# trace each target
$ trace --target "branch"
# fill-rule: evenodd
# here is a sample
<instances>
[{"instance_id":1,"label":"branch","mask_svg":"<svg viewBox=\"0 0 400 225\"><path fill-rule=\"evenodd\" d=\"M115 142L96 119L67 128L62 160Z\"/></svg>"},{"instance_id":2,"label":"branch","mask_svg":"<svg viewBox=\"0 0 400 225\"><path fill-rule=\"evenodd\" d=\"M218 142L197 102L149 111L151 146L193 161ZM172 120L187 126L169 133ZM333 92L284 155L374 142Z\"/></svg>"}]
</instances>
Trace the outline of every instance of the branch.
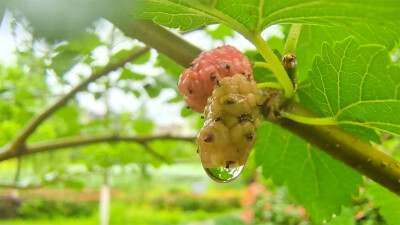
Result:
<instances>
[{"instance_id":1,"label":"branch","mask_svg":"<svg viewBox=\"0 0 400 225\"><path fill-rule=\"evenodd\" d=\"M30 120L26 126L22 129L16 138L12 141L10 145L0 148L0 158L9 155L16 154L12 152L18 150L23 150L26 140L44 120L54 113L55 111L67 103L69 99L73 98L74 95L78 92L86 89L88 84L94 81L100 77L123 66L128 62L141 55L148 51L148 47L143 47L128 54L123 58L115 62L111 62L100 70L96 71L85 80L74 88L68 93L46 108L40 113Z\"/></svg>"},{"instance_id":2,"label":"branch","mask_svg":"<svg viewBox=\"0 0 400 225\"><path fill-rule=\"evenodd\" d=\"M164 163L169 163L170 161L163 156L164 155L159 154L152 149L147 143L144 143L142 144L143 146L148 152L161 161L166 162ZM192 141L196 140L195 139L194 136Z\"/></svg>"},{"instance_id":3,"label":"branch","mask_svg":"<svg viewBox=\"0 0 400 225\"><path fill-rule=\"evenodd\" d=\"M17 182L8 182L0 181L0 188L7 188L20 189L24 189L39 188L43 186L40 184L25 184Z\"/></svg>"},{"instance_id":4,"label":"branch","mask_svg":"<svg viewBox=\"0 0 400 225\"><path fill-rule=\"evenodd\" d=\"M119 14L114 14L106 18L116 25L127 36L138 40L144 43L148 46L155 48L157 52L162 53L184 67L189 67L190 63L203 51L185 40L166 29L160 26L155 24L149 20L139 20L135 19L131 16L126 16Z\"/></svg>"},{"instance_id":5,"label":"branch","mask_svg":"<svg viewBox=\"0 0 400 225\"><path fill-rule=\"evenodd\" d=\"M337 126L329 125L313 125L300 123L286 118L276 119L271 121L294 133L305 140L321 149L333 157L337 159L380 184L400 196L400 162L369 144L346 132ZM287 107L290 111L294 112L299 115L310 117L317 117L314 113L295 102L291 102Z\"/></svg>"},{"instance_id":6,"label":"branch","mask_svg":"<svg viewBox=\"0 0 400 225\"><path fill-rule=\"evenodd\" d=\"M130 142L135 142L141 144L145 146L148 142L155 140L178 140L192 142L195 140L195 137L186 137L166 135L142 136L134 136L118 135L114 134L110 135L105 133L104 135L100 135L77 137L72 137L57 139L55 140L32 143L25 146L24 151L13 151L12 153L5 155L0 155L0 161L6 160L12 158L36 153L72 147L90 144L106 142L117 142L121 141Z\"/></svg>"},{"instance_id":7,"label":"branch","mask_svg":"<svg viewBox=\"0 0 400 225\"><path fill-rule=\"evenodd\" d=\"M274 122L302 138L312 144L318 147L330 155L384 186L400 196L400 163L388 155L380 151L369 144L335 126L327 126L307 125L295 122L288 119L283 118ZM198 55L196 52L200 52L200 49L196 50L185 47L187 44L186 40L174 38L171 48L167 51L164 50L169 47L169 40L162 39L154 39L152 37L146 37L154 40L150 45L158 51L162 52L180 64L185 67ZM128 36L136 38L137 35L132 34L132 24L135 19L129 18L110 20ZM295 103L291 103L292 109L297 110L296 114L302 111L304 115L315 116L311 112L300 105ZM153 27L158 26L153 24L147 29L160 29ZM181 59L178 54L184 56L185 60ZM140 20L139 24L147 23ZM146 40L140 40L142 41L146 43Z\"/></svg>"}]
</instances>

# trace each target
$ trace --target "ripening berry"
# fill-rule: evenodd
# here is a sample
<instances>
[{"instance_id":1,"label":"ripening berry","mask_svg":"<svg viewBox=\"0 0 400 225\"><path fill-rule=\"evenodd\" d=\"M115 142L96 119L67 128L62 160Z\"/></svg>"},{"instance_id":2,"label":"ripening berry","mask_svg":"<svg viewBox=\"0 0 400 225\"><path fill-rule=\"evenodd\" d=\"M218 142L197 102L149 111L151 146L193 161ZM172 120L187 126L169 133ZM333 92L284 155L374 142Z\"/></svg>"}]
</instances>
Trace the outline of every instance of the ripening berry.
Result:
<instances>
[{"instance_id":1,"label":"ripening berry","mask_svg":"<svg viewBox=\"0 0 400 225\"><path fill-rule=\"evenodd\" d=\"M220 167L227 168L236 168L244 165L247 159L252 146L256 139L257 135L256 131L260 123L258 117L259 115L257 93L257 85L254 80L248 78L241 74L237 74L231 77L225 77L220 80L220 85L216 87L212 94L208 99L204 112L205 125L201 130L197 138L199 146L199 152L204 168L216 168Z\"/></svg>"},{"instance_id":2,"label":"ripening berry","mask_svg":"<svg viewBox=\"0 0 400 225\"><path fill-rule=\"evenodd\" d=\"M235 47L226 45L227 46L222 46L209 51L202 52L199 57L193 61L190 67L184 70L180 77L178 85L179 92L185 96L184 99L188 106L195 111L202 113L207 103L207 100L211 95L218 82L220 82L224 77L233 76L236 74L242 74L244 77L239 79L246 79L253 80L253 74L251 68L251 64L248 58L239 51ZM234 93L238 87L229 86L227 87L232 88L231 93Z\"/></svg>"}]
</instances>

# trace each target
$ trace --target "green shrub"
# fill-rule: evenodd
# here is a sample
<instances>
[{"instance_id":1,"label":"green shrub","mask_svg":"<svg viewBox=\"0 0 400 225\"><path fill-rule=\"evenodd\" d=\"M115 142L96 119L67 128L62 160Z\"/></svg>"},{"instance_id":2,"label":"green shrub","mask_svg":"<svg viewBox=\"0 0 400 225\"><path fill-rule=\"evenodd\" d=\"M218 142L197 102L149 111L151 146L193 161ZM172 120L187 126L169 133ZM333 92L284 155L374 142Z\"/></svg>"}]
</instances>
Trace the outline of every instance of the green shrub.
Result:
<instances>
[{"instance_id":1,"label":"green shrub","mask_svg":"<svg viewBox=\"0 0 400 225\"><path fill-rule=\"evenodd\" d=\"M154 198L152 202L153 206L159 209L168 209L179 208L185 211L192 211L201 210L207 212L220 212L228 210L234 208L240 207L240 199L235 196L214 197L208 196L202 196L186 194L169 194L171 195L166 195Z\"/></svg>"},{"instance_id":2,"label":"green shrub","mask_svg":"<svg viewBox=\"0 0 400 225\"><path fill-rule=\"evenodd\" d=\"M18 213L21 218L40 219L51 219L59 217L86 217L91 215L95 211L96 207L96 203L92 202L79 202L57 201L47 200L43 198L33 198L35 199L30 199L23 202L18 209Z\"/></svg>"}]
</instances>

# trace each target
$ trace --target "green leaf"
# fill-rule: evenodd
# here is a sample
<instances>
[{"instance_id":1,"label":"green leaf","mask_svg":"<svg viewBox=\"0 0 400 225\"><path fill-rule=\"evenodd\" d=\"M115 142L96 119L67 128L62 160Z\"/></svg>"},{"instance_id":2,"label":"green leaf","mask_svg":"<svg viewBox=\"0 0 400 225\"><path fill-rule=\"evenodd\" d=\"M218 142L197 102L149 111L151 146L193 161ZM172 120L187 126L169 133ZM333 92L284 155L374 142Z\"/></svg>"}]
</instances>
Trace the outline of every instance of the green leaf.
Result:
<instances>
[{"instance_id":1,"label":"green leaf","mask_svg":"<svg viewBox=\"0 0 400 225\"><path fill-rule=\"evenodd\" d=\"M223 0L225 1L201 0L194 1L188 0L137 0L134 5L134 12L137 18L148 19L154 19L155 22L169 27L179 28L184 31L194 29L202 25L217 23L225 24L237 31L247 36L254 31L261 31L265 28L274 24L293 23L326 25L363 23L370 24L384 24L390 21L398 21L397 15L400 13L400 6L397 0L376 1L374 0L348 0L320 1L304 0L300 1L296 0L276 1L268 0L264 1L258 0Z\"/></svg>"},{"instance_id":2,"label":"green leaf","mask_svg":"<svg viewBox=\"0 0 400 225\"><path fill-rule=\"evenodd\" d=\"M80 52L67 50L66 51L62 51L59 53L54 57L52 59L51 67L58 76L61 76L67 72L84 57L82 55Z\"/></svg>"},{"instance_id":3,"label":"green leaf","mask_svg":"<svg viewBox=\"0 0 400 225\"><path fill-rule=\"evenodd\" d=\"M263 122L258 132L258 140L255 145L255 154L256 164L261 165L263 174L267 178L272 178L277 185L287 185L289 191L297 202L304 205L312 220L318 224L324 220L329 220L333 214L339 214L341 210L341 205L351 205L351 195L358 195L358 186L363 184L361 175L346 166L310 144L277 126Z\"/></svg>"},{"instance_id":4,"label":"green leaf","mask_svg":"<svg viewBox=\"0 0 400 225\"><path fill-rule=\"evenodd\" d=\"M225 25L221 24L215 29L212 29L208 27L205 30L207 34L211 36L211 38L215 39L216 40L224 40L225 37L234 37L234 33L232 29Z\"/></svg>"},{"instance_id":5,"label":"green leaf","mask_svg":"<svg viewBox=\"0 0 400 225\"><path fill-rule=\"evenodd\" d=\"M385 46L389 49L394 48L395 44L399 42L400 32L400 26L393 23L388 23L384 26L380 26L372 24L358 24L355 26L348 27L344 26L303 26L299 37L296 55L298 62L298 79L301 81L307 78L307 74L311 67L313 58L316 55L320 53L323 42L327 42L331 44L338 40L342 40L350 36L354 36L360 44L380 44Z\"/></svg>"},{"instance_id":6,"label":"green leaf","mask_svg":"<svg viewBox=\"0 0 400 225\"><path fill-rule=\"evenodd\" d=\"M93 49L102 44L99 38L96 34L86 32L81 35L77 37L72 38L68 40L68 45L62 46L63 48L67 50L80 52L84 54L90 54Z\"/></svg>"},{"instance_id":7,"label":"green leaf","mask_svg":"<svg viewBox=\"0 0 400 225\"><path fill-rule=\"evenodd\" d=\"M69 188L76 189L80 190L84 188L85 184L83 182L74 180L68 180L63 182L66 187Z\"/></svg>"},{"instance_id":8,"label":"green leaf","mask_svg":"<svg viewBox=\"0 0 400 225\"><path fill-rule=\"evenodd\" d=\"M121 60L123 58L127 56L127 54L128 54L140 48L139 46L134 46L133 48L129 49L123 49L119 51L112 56L110 60L112 62L117 62ZM143 64L147 62L150 58L151 55L149 50L147 52L138 57L131 61L132 64Z\"/></svg>"},{"instance_id":9,"label":"green leaf","mask_svg":"<svg viewBox=\"0 0 400 225\"><path fill-rule=\"evenodd\" d=\"M269 70L263 67L253 67L252 69L254 78L257 83L268 82L277 82L276 76ZM265 62L264 58L263 58L259 52L254 50L244 52L244 53L249 59L252 62L257 62L255 61L261 62Z\"/></svg>"},{"instance_id":10,"label":"green leaf","mask_svg":"<svg viewBox=\"0 0 400 225\"><path fill-rule=\"evenodd\" d=\"M378 135L374 129L372 129L355 125L347 124L341 124L340 127L364 141L372 141L376 143L381 143L379 135ZM314 112L320 115L324 115L320 109L314 104L312 97L309 92L308 90L309 84L308 79L307 81L300 83L298 87L297 95L300 103L310 109Z\"/></svg>"},{"instance_id":11,"label":"green leaf","mask_svg":"<svg viewBox=\"0 0 400 225\"><path fill-rule=\"evenodd\" d=\"M186 106L184 106L183 108L182 106L181 115L183 117L187 117L193 114L195 112Z\"/></svg>"},{"instance_id":12,"label":"green leaf","mask_svg":"<svg viewBox=\"0 0 400 225\"><path fill-rule=\"evenodd\" d=\"M179 94L174 97L168 100L168 103L173 103L182 102L184 98L182 97L184 96Z\"/></svg>"},{"instance_id":13,"label":"green leaf","mask_svg":"<svg viewBox=\"0 0 400 225\"><path fill-rule=\"evenodd\" d=\"M180 65L178 64L174 61L162 54L158 54L157 59L157 60L154 65L155 66L160 67L164 69L166 73L173 75L178 78L183 71L185 69Z\"/></svg>"},{"instance_id":14,"label":"green leaf","mask_svg":"<svg viewBox=\"0 0 400 225\"><path fill-rule=\"evenodd\" d=\"M150 120L144 119L138 119L134 121L133 122L133 127L136 132L136 133L141 134L150 134L154 127L154 123Z\"/></svg>"},{"instance_id":15,"label":"green leaf","mask_svg":"<svg viewBox=\"0 0 400 225\"><path fill-rule=\"evenodd\" d=\"M368 142L368 141L372 141L376 143L381 144L381 141L379 136L375 130L370 128L358 126L359 125L345 124L340 124L339 126L348 132L358 137L362 140Z\"/></svg>"},{"instance_id":16,"label":"green leaf","mask_svg":"<svg viewBox=\"0 0 400 225\"><path fill-rule=\"evenodd\" d=\"M377 45L360 45L352 38L348 38L343 41L335 43L333 47L326 43L322 46L322 53L314 58L312 70L309 74L310 84L310 92L315 104L316 104L325 116L334 118L338 124L348 124L361 126L369 128L375 128L385 132L400 134L400 117L393 115L400 115L400 103L398 90L400 85L400 73L389 74L400 70L393 66L389 67L390 60L388 52L383 46Z\"/></svg>"},{"instance_id":17,"label":"green leaf","mask_svg":"<svg viewBox=\"0 0 400 225\"><path fill-rule=\"evenodd\" d=\"M330 221L327 223L325 224L328 225L356 225L355 218L354 220L355 215L353 210L349 208L343 208L341 214L335 217Z\"/></svg>"},{"instance_id":18,"label":"green leaf","mask_svg":"<svg viewBox=\"0 0 400 225\"><path fill-rule=\"evenodd\" d=\"M146 75L141 74L133 72L129 69L124 68L119 78L121 80L142 80L147 77L146 76Z\"/></svg>"},{"instance_id":19,"label":"green leaf","mask_svg":"<svg viewBox=\"0 0 400 225\"><path fill-rule=\"evenodd\" d=\"M146 52L138 57L137 57L133 60L130 62L133 64L143 64L149 61L149 60L151 56L151 55L150 51L148 51Z\"/></svg>"},{"instance_id":20,"label":"green leaf","mask_svg":"<svg viewBox=\"0 0 400 225\"><path fill-rule=\"evenodd\" d=\"M368 192L372 197L373 200L376 205L380 207L379 212L385 219L390 225L395 225L399 223L400 219L400 197L386 189L377 184L374 184L370 186L372 187L368 187Z\"/></svg>"},{"instance_id":21,"label":"green leaf","mask_svg":"<svg viewBox=\"0 0 400 225\"><path fill-rule=\"evenodd\" d=\"M160 93L161 91L160 87L153 85L149 84L145 84L147 85L144 85L145 90L149 97L153 98L157 97Z\"/></svg>"}]
</instances>

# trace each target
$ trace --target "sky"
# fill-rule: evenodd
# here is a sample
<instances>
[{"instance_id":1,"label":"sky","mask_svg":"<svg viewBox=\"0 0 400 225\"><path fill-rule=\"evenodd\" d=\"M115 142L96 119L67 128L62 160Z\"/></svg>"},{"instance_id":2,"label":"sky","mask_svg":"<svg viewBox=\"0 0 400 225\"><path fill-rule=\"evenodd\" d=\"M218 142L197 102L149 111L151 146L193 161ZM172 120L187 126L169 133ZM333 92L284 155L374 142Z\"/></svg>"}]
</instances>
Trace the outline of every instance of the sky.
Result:
<instances>
[{"instance_id":1,"label":"sky","mask_svg":"<svg viewBox=\"0 0 400 225\"><path fill-rule=\"evenodd\" d=\"M0 63L3 64L8 64L12 63L13 59L12 58L12 54L15 49L15 44L14 46L13 38L11 32L10 19L11 19L8 13L7 12L3 19L2 23L0 27Z\"/></svg>"}]
</instances>

